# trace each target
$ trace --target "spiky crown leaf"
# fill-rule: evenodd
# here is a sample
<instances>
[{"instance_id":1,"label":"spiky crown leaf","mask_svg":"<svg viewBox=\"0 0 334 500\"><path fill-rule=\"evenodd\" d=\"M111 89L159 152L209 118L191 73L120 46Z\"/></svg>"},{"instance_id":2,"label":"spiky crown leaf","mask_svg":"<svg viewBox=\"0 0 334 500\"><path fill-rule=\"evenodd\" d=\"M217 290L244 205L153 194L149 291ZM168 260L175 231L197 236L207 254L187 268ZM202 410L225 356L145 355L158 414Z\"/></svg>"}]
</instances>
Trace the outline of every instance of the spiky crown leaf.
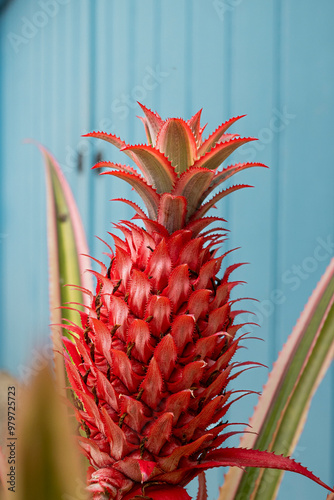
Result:
<instances>
[{"instance_id":1,"label":"spiky crown leaf","mask_svg":"<svg viewBox=\"0 0 334 500\"><path fill-rule=\"evenodd\" d=\"M239 147L256 139L252 138L241 138L236 134L226 134L227 129L242 116L230 119L219 127L203 142L202 135L203 129L200 125L200 111L187 121L179 118L164 119L141 104L145 116L140 118L144 124L149 145L130 146L113 134L98 132L88 133L85 137L95 137L111 143L129 156L140 170L140 174L130 167L116 163L101 161L94 167L98 168L105 167L112 171L102 173L123 179L135 189L144 201L150 219L155 220L167 228L169 233L188 227L191 222L203 217L212 206L223 197L235 190L251 186L245 185L238 185L222 191L205 203L206 198L225 181L241 170L252 167L267 167L261 163L241 163L227 167L222 172L218 171L219 166ZM142 218L142 211L137 210L138 215Z\"/></svg>"}]
</instances>

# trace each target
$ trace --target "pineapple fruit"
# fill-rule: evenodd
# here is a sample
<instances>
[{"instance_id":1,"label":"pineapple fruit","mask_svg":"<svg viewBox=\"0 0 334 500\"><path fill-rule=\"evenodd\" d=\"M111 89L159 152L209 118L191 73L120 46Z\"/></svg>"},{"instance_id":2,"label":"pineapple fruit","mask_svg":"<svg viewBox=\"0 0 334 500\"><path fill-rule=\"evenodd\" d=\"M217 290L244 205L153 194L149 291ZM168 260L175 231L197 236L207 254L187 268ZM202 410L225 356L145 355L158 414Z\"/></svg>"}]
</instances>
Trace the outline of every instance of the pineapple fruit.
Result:
<instances>
[{"instance_id":1,"label":"pineapple fruit","mask_svg":"<svg viewBox=\"0 0 334 500\"><path fill-rule=\"evenodd\" d=\"M143 121L148 141L148 145L129 145L114 135L95 131L86 135L110 142L130 157L141 173L129 166L108 162L99 162L96 166L110 169L102 173L124 179L139 193L146 207L147 213L132 201L121 200L133 207L142 226L126 220L116 226L124 235L123 239L113 235L115 250L110 249L110 264L108 268L101 262L101 273L94 272L97 282L96 294L83 290L92 298L88 312L81 312L81 325L67 325L75 339L64 338L64 350L68 379L73 390L76 417L86 435L79 438L81 446L91 465L88 472L88 487L95 499L166 498L185 499L189 497L184 488L193 478L201 474L208 468L224 465L274 467L291 470L296 465L289 459L261 451L221 447L227 438L235 433L225 419L227 411L233 401L233 392L228 383L253 364L232 362L233 357L247 334L237 335L242 325L237 320L241 311L233 309L230 294L238 282L230 280L230 274L241 264L233 264L221 271L225 255L216 255L227 234L220 226L224 219L206 214L218 201L230 193L246 186L238 185L217 192L207 199L217 187L239 171L263 164L257 163L239 163L218 171L219 167L236 148L254 139L227 133L227 129L240 117L231 119L220 126L204 141L200 120L201 110L187 121L177 118L164 119L141 104L144 114ZM202 487L201 498L207 498Z\"/></svg>"}]
</instances>

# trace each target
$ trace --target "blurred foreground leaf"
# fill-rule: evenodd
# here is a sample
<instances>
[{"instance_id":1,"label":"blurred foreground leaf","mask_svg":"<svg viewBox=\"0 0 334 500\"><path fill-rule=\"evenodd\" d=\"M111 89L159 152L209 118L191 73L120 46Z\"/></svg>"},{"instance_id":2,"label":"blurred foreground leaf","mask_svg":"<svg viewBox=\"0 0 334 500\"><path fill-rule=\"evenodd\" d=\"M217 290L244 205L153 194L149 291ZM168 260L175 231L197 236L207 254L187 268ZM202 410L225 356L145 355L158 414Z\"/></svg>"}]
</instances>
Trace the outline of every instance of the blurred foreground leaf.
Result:
<instances>
[{"instance_id":1,"label":"blurred foreground leaf","mask_svg":"<svg viewBox=\"0 0 334 500\"><path fill-rule=\"evenodd\" d=\"M85 477L81 455L71 427L64 401L57 392L53 378L48 368L40 371L32 382L31 386L21 398L18 416L19 425L17 437L16 491L15 500L87 500L87 495L85 491ZM7 491L6 500L13 499L13 493Z\"/></svg>"}]
</instances>

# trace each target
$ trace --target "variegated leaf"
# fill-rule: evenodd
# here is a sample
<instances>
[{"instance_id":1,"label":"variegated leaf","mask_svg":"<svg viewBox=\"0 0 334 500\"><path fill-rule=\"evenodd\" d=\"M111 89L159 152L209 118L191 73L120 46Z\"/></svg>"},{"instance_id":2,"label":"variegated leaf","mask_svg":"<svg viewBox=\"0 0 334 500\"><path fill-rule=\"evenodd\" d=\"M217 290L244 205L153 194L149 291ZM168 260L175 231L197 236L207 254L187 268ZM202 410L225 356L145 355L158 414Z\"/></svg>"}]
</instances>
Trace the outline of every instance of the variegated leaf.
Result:
<instances>
[{"instance_id":1,"label":"variegated leaf","mask_svg":"<svg viewBox=\"0 0 334 500\"><path fill-rule=\"evenodd\" d=\"M126 153L131 153L131 157L140 169L142 172L148 184L156 190L158 194L171 191L177 178L174 169L166 156L157 149L149 145L135 145L126 147L121 150Z\"/></svg>"},{"instance_id":2,"label":"variegated leaf","mask_svg":"<svg viewBox=\"0 0 334 500\"><path fill-rule=\"evenodd\" d=\"M64 369L64 363L61 355L62 349L61 337L62 333L60 325L62 319L78 322L78 313L72 308L59 309L62 305L73 302L77 304L88 304L88 298L78 287L82 287L92 290L91 276L84 271L90 268L90 261L87 256L88 248L80 216L70 188L58 164L52 155L42 146L37 145L43 154L46 174L47 204L47 221L49 264L49 285L51 320L53 335L52 339L55 351L55 358L56 370L60 385L65 388ZM69 284L75 287L63 286Z\"/></svg>"},{"instance_id":3,"label":"variegated leaf","mask_svg":"<svg viewBox=\"0 0 334 500\"><path fill-rule=\"evenodd\" d=\"M157 142L156 147L166 155L178 174L180 174L185 171L194 164L197 156L197 150L195 138L189 125L184 120L176 118L167 119L162 127L157 138Z\"/></svg>"},{"instance_id":4,"label":"variegated leaf","mask_svg":"<svg viewBox=\"0 0 334 500\"><path fill-rule=\"evenodd\" d=\"M274 450L278 453L291 454L302 431L313 394L324 376L333 358L334 346L334 258L309 300L290 337L280 354L262 394L250 423L257 435L245 434L241 441L241 446L245 446L260 449ZM224 484L221 490L220 500L240 500L246 496L259 500L271 500L275 498L282 476L282 471L271 472L269 481L268 472L255 469L250 469L245 475L241 470L231 469L228 473ZM266 488L261 488L262 484L266 484Z\"/></svg>"},{"instance_id":5,"label":"variegated leaf","mask_svg":"<svg viewBox=\"0 0 334 500\"><path fill-rule=\"evenodd\" d=\"M229 127L238 120L244 117L246 115L240 115L242 116L235 117L230 119L219 126L203 143L199 149L198 154L199 158L211 150L218 142L221 138L222 136Z\"/></svg>"}]
</instances>

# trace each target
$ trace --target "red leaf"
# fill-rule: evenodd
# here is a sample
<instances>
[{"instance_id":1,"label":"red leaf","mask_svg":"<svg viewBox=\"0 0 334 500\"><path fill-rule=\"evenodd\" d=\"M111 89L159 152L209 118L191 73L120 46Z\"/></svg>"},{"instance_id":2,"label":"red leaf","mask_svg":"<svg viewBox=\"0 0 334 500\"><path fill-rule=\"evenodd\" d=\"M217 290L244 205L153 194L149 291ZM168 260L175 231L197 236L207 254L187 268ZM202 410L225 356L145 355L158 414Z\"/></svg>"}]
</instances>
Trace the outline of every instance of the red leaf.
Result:
<instances>
[{"instance_id":1,"label":"red leaf","mask_svg":"<svg viewBox=\"0 0 334 500\"><path fill-rule=\"evenodd\" d=\"M161 449L169 438L172 432L173 416L172 412L165 412L157 419L153 423L145 433L147 440L145 444L145 448L155 455L159 454Z\"/></svg>"},{"instance_id":2,"label":"red leaf","mask_svg":"<svg viewBox=\"0 0 334 500\"><path fill-rule=\"evenodd\" d=\"M192 396L192 392L190 389L186 389L175 394L173 394L168 397L164 411L173 413L173 426L175 426L182 412L186 412L188 408Z\"/></svg>"},{"instance_id":3,"label":"red leaf","mask_svg":"<svg viewBox=\"0 0 334 500\"><path fill-rule=\"evenodd\" d=\"M190 270L198 273L202 264L203 252L203 238L194 238L187 244L183 247L179 255L179 257L176 263L176 266L183 264L187 264Z\"/></svg>"},{"instance_id":4,"label":"red leaf","mask_svg":"<svg viewBox=\"0 0 334 500\"><path fill-rule=\"evenodd\" d=\"M144 202L147 209L150 218L156 219L157 215L158 207L160 198L156 190L145 181L141 176L124 172L104 172L100 175L110 175L121 179L129 183L138 193Z\"/></svg>"},{"instance_id":5,"label":"red leaf","mask_svg":"<svg viewBox=\"0 0 334 500\"><path fill-rule=\"evenodd\" d=\"M212 149L217 143L226 130L235 122L241 118L245 116L246 115L240 115L242 116L235 117L230 119L219 126L203 143L199 149L198 154L199 158L200 157Z\"/></svg>"},{"instance_id":6,"label":"red leaf","mask_svg":"<svg viewBox=\"0 0 334 500\"><path fill-rule=\"evenodd\" d=\"M324 483L311 472L291 458L264 451L243 449L244 448L220 448L220 449L209 452L203 462L204 466L208 465L209 467L224 466L253 467L271 468L294 472L298 473L307 477L330 491L334 491L334 490Z\"/></svg>"},{"instance_id":7,"label":"red leaf","mask_svg":"<svg viewBox=\"0 0 334 500\"><path fill-rule=\"evenodd\" d=\"M195 328L195 321L193 316L184 314L177 316L172 324L171 334L177 348L179 354L181 355L187 343L192 341Z\"/></svg>"},{"instance_id":8,"label":"red leaf","mask_svg":"<svg viewBox=\"0 0 334 500\"><path fill-rule=\"evenodd\" d=\"M169 277L171 272L172 263L168 252L165 240L164 238L154 250L149 261L145 273L150 277L150 281L155 292L159 290L161 291L167 286Z\"/></svg>"},{"instance_id":9,"label":"red leaf","mask_svg":"<svg viewBox=\"0 0 334 500\"><path fill-rule=\"evenodd\" d=\"M177 447L169 456L161 458L158 461L159 466L166 472L170 472L175 470L177 468L180 461L182 457L188 457L197 451L205 441L211 437L211 434L206 434L195 441L185 445Z\"/></svg>"},{"instance_id":10,"label":"red leaf","mask_svg":"<svg viewBox=\"0 0 334 500\"><path fill-rule=\"evenodd\" d=\"M110 453L113 458L117 460L122 459L126 455L135 450L137 446L127 442L125 435L121 428L112 420L107 411L105 407L102 407L101 412L103 416L104 420L105 435L110 443Z\"/></svg>"},{"instance_id":11,"label":"red leaf","mask_svg":"<svg viewBox=\"0 0 334 500\"><path fill-rule=\"evenodd\" d=\"M203 156L202 156L195 162L193 166L197 168L207 168L211 170L215 170L222 163L239 147L248 142L256 140L255 138L235 138L223 143L216 144L212 149Z\"/></svg>"},{"instance_id":12,"label":"red leaf","mask_svg":"<svg viewBox=\"0 0 334 500\"><path fill-rule=\"evenodd\" d=\"M150 340L151 336L147 322L140 319L134 319L129 328L127 342L128 346L133 343L133 347L131 351L131 357L132 355L141 362L147 363L149 359L152 354L152 350L150 346Z\"/></svg>"},{"instance_id":13,"label":"red leaf","mask_svg":"<svg viewBox=\"0 0 334 500\"><path fill-rule=\"evenodd\" d=\"M176 184L173 191L173 195L186 197L187 203L187 214L188 218L199 208L205 192L209 187L214 176L214 172L205 168L200 168L192 167L187 170L181 175Z\"/></svg>"},{"instance_id":14,"label":"red leaf","mask_svg":"<svg viewBox=\"0 0 334 500\"><path fill-rule=\"evenodd\" d=\"M165 334L166 330L169 328L170 324L171 304L169 298L163 296L153 295L150 299L148 303L146 313L146 317L150 317L149 327L153 335L158 336L161 334Z\"/></svg>"},{"instance_id":15,"label":"red leaf","mask_svg":"<svg viewBox=\"0 0 334 500\"><path fill-rule=\"evenodd\" d=\"M129 313L127 304L120 297L112 296L110 297L109 312L109 324L113 327L119 325L116 333L118 338L122 339L125 343L126 339L126 334L128 313Z\"/></svg>"},{"instance_id":16,"label":"red leaf","mask_svg":"<svg viewBox=\"0 0 334 500\"><path fill-rule=\"evenodd\" d=\"M211 401L206 405L204 407L201 412L194 417L186 424L181 427L174 429L173 434L181 439L184 438L188 441L192 439L194 434L196 430L200 430L204 431L208 425L215 422L214 415L217 409L218 409L222 406L223 396L218 396Z\"/></svg>"},{"instance_id":17,"label":"red leaf","mask_svg":"<svg viewBox=\"0 0 334 500\"><path fill-rule=\"evenodd\" d=\"M191 498L184 488L176 486L160 485L162 486L153 486L145 489L144 495L153 500L191 500ZM136 489L132 491L125 496L124 496L123 500L131 500L137 495L139 496L139 500L142 493L141 487Z\"/></svg>"},{"instance_id":18,"label":"red leaf","mask_svg":"<svg viewBox=\"0 0 334 500\"><path fill-rule=\"evenodd\" d=\"M196 500L208 500L207 490L206 486L206 482L205 473L203 472L199 474L198 478L199 484L199 488Z\"/></svg>"},{"instance_id":19,"label":"red leaf","mask_svg":"<svg viewBox=\"0 0 334 500\"><path fill-rule=\"evenodd\" d=\"M209 188L205 191L200 203L216 188L222 183L237 173L241 171L249 168L258 167L269 168L265 164L259 163L252 163L249 162L245 163L240 163L226 167L222 172L217 173L214 177L212 182Z\"/></svg>"},{"instance_id":20,"label":"red leaf","mask_svg":"<svg viewBox=\"0 0 334 500\"><path fill-rule=\"evenodd\" d=\"M103 322L91 317L90 322L93 328L95 335L95 344L96 348L100 354L104 355L110 364L111 358L110 360L111 339L112 341L110 332L107 327Z\"/></svg>"},{"instance_id":21,"label":"red leaf","mask_svg":"<svg viewBox=\"0 0 334 500\"><path fill-rule=\"evenodd\" d=\"M178 375L178 379L174 382L167 382L168 389L171 393L175 393L186 389L190 389L198 384L202 377L203 373L206 363L202 361L195 361L188 364L180 371Z\"/></svg>"},{"instance_id":22,"label":"red leaf","mask_svg":"<svg viewBox=\"0 0 334 500\"><path fill-rule=\"evenodd\" d=\"M131 394L137 392L139 384L143 378L138 375L132 370L132 366L130 361L127 355L123 352L119 350L113 349L111 350L112 358L112 372L114 376L118 377L125 386Z\"/></svg>"},{"instance_id":23,"label":"red leaf","mask_svg":"<svg viewBox=\"0 0 334 500\"><path fill-rule=\"evenodd\" d=\"M188 265L184 264L175 268L172 272L169 281L168 287L163 291L163 295L169 298L173 305L174 312L176 312L184 301L186 300L189 294L190 288L190 283L188 269Z\"/></svg>"},{"instance_id":24,"label":"red leaf","mask_svg":"<svg viewBox=\"0 0 334 500\"><path fill-rule=\"evenodd\" d=\"M111 200L112 201L120 201L130 206L136 211L137 215L141 218L145 218L147 217L146 215L140 207L135 203L133 201L121 198L116 198Z\"/></svg>"},{"instance_id":25,"label":"red leaf","mask_svg":"<svg viewBox=\"0 0 334 500\"><path fill-rule=\"evenodd\" d=\"M145 114L145 118L142 118L142 120L148 133L148 139L151 144L155 145L157 136L159 131L164 123L158 113L152 111L146 107L142 104L138 102Z\"/></svg>"},{"instance_id":26,"label":"red leaf","mask_svg":"<svg viewBox=\"0 0 334 500\"><path fill-rule=\"evenodd\" d=\"M187 207L187 203L186 199L182 196L175 196L168 193L164 193L161 197L159 206L158 215L158 222L164 226L170 234L184 227Z\"/></svg>"},{"instance_id":27,"label":"red leaf","mask_svg":"<svg viewBox=\"0 0 334 500\"><path fill-rule=\"evenodd\" d=\"M202 218L207 212L210 208L214 207L215 203L216 203L221 199L231 193L237 190L249 187L254 187L249 185L241 184L242 185L238 185L232 186L218 193L210 200L200 207L194 214L192 218L194 220L196 220Z\"/></svg>"},{"instance_id":28,"label":"red leaf","mask_svg":"<svg viewBox=\"0 0 334 500\"><path fill-rule=\"evenodd\" d=\"M202 133L203 129L201 129L200 125L200 121L202 109L200 109L197 113L190 118L187 122L195 138L197 147L199 147L202 141Z\"/></svg>"},{"instance_id":29,"label":"red leaf","mask_svg":"<svg viewBox=\"0 0 334 500\"><path fill-rule=\"evenodd\" d=\"M102 132L96 131L98 132L93 132L86 134L82 136L85 137L98 138L106 141L109 142L115 146L119 149L120 149L126 146L126 143L114 134L108 134L104 132Z\"/></svg>"},{"instance_id":30,"label":"red leaf","mask_svg":"<svg viewBox=\"0 0 334 500\"><path fill-rule=\"evenodd\" d=\"M202 289L206 289L211 287L210 281L215 278L220 268L223 256L210 260L201 267L198 279L197 280L194 285L197 290Z\"/></svg>"},{"instance_id":31,"label":"red leaf","mask_svg":"<svg viewBox=\"0 0 334 500\"><path fill-rule=\"evenodd\" d=\"M185 229L192 231L193 235L193 237L197 236L199 233L209 225L214 222L226 222L226 220L222 218L218 217L202 217L202 218L194 220L187 224L186 228Z\"/></svg>"},{"instance_id":32,"label":"red leaf","mask_svg":"<svg viewBox=\"0 0 334 500\"><path fill-rule=\"evenodd\" d=\"M141 391L143 388L142 399L150 408L156 409L159 405L161 401L162 397L163 389L163 381L161 373L155 357L153 357L150 362L145 378L140 387Z\"/></svg>"},{"instance_id":33,"label":"red leaf","mask_svg":"<svg viewBox=\"0 0 334 500\"><path fill-rule=\"evenodd\" d=\"M209 300L212 293L210 290L205 289L201 289L193 292L190 296L188 302L189 313L194 316L196 322L200 318L205 318L208 312L209 308Z\"/></svg>"},{"instance_id":34,"label":"red leaf","mask_svg":"<svg viewBox=\"0 0 334 500\"><path fill-rule=\"evenodd\" d=\"M106 377L100 370L95 368L96 367L91 367L92 374L96 379L96 392L98 399L102 399L104 401L117 413L119 409L119 406L116 393L112 385Z\"/></svg>"},{"instance_id":35,"label":"red leaf","mask_svg":"<svg viewBox=\"0 0 334 500\"><path fill-rule=\"evenodd\" d=\"M174 370L177 358L177 351L175 343L172 336L168 333L159 343L156 348L154 352L154 356L156 360L160 370L165 380L169 380L172 372Z\"/></svg>"},{"instance_id":36,"label":"red leaf","mask_svg":"<svg viewBox=\"0 0 334 500\"><path fill-rule=\"evenodd\" d=\"M172 260L174 267L179 257L180 249L184 247L189 241L191 241L192 235L191 231L187 230L181 230L171 234L171 235L167 243L169 254Z\"/></svg>"},{"instance_id":37,"label":"red leaf","mask_svg":"<svg viewBox=\"0 0 334 500\"><path fill-rule=\"evenodd\" d=\"M140 318L144 318L145 309L147 302L149 298L151 287L150 282L146 275L138 270L134 269L132 273L130 286L129 289L129 296L128 303L130 308L134 315Z\"/></svg>"},{"instance_id":38,"label":"red leaf","mask_svg":"<svg viewBox=\"0 0 334 500\"><path fill-rule=\"evenodd\" d=\"M227 303L219 308L212 311L209 316L208 327L202 332L203 338L214 334L220 331L220 330L224 330L225 325L229 319L230 305Z\"/></svg>"},{"instance_id":39,"label":"red leaf","mask_svg":"<svg viewBox=\"0 0 334 500\"><path fill-rule=\"evenodd\" d=\"M127 413L124 421L128 426L136 431L136 432L141 433L146 424L151 421L151 418L145 416L144 412L144 408L143 404L139 401L123 394L121 394L120 397L121 410L122 414Z\"/></svg>"}]
</instances>

